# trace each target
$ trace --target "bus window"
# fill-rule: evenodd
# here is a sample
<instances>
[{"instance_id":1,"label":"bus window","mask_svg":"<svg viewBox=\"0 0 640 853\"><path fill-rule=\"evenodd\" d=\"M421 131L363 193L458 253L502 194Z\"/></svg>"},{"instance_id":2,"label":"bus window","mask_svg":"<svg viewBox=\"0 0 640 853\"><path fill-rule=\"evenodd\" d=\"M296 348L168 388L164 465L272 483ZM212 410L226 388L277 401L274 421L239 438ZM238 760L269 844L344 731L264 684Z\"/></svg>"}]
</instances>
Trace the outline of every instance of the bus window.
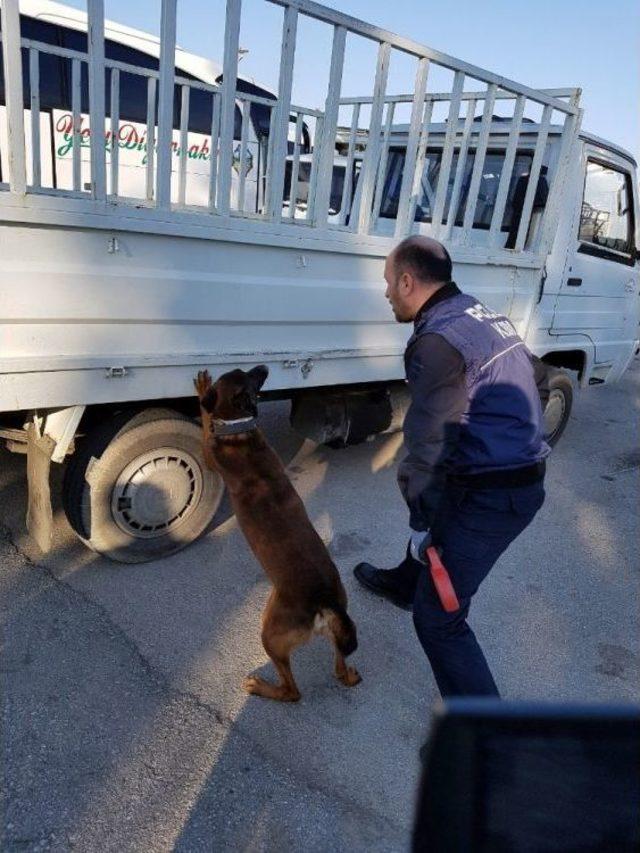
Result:
<instances>
[{"instance_id":1,"label":"bus window","mask_svg":"<svg viewBox=\"0 0 640 853\"><path fill-rule=\"evenodd\" d=\"M64 108L64 84L63 61L60 57L53 56L49 54L40 53L39 61L40 77L40 98L42 110L50 110L54 108ZM27 39L60 46L61 42L60 28L51 24L21 15L20 17L21 35ZM25 110L30 108L30 67L28 50L24 47L21 52L23 71L23 99ZM5 105L4 77L2 55L2 46L0 42L0 104Z\"/></svg>"}]
</instances>

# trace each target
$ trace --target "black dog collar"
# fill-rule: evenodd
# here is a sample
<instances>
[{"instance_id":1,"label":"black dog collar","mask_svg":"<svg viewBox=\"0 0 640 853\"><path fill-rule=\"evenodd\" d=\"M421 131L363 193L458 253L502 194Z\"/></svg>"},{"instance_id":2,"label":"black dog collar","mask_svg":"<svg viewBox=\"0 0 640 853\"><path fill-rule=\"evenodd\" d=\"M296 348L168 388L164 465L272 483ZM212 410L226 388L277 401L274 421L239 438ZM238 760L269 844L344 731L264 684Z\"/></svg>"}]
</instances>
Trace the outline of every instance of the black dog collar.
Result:
<instances>
[{"instance_id":1,"label":"black dog collar","mask_svg":"<svg viewBox=\"0 0 640 853\"><path fill-rule=\"evenodd\" d=\"M257 428L257 418L251 416L232 420L212 419L214 430L214 436L223 436L236 435L251 431Z\"/></svg>"}]
</instances>

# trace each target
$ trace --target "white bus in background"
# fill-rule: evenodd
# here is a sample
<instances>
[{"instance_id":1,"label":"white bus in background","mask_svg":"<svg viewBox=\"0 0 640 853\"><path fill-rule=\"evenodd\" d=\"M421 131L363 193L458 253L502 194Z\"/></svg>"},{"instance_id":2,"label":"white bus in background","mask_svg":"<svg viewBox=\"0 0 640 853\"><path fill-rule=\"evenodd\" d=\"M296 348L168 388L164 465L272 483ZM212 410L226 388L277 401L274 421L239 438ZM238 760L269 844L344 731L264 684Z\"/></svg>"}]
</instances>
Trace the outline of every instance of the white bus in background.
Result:
<instances>
[{"instance_id":1,"label":"white bus in background","mask_svg":"<svg viewBox=\"0 0 640 853\"><path fill-rule=\"evenodd\" d=\"M237 75L241 1L228 0L223 68L174 48L176 0L161 0L163 47L151 36L108 22L100 20L101 0L88 0L93 37L87 46L87 18L76 10L43 0L1 0L3 53L0 106L0 436L12 451L27 453L29 481L28 528L44 550L51 542L50 462L64 463L63 508L73 529L87 545L117 561L134 562L171 554L197 537L209 525L222 496L222 482L203 465L192 376L206 366L213 375L262 362L271 369L263 394L291 401L293 427L316 441L351 443L397 426L403 409L405 325L395 323L384 297L384 259L396 242L411 233L431 234L448 246L459 285L508 318L534 353L553 369L551 395L545 413L548 436L555 443L568 423L574 382L584 387L618 380L638 347L640 213L636 163L628 151L582 131L579 89L533 89L307 0L266 0L284 8L278 96ZM323 109L293 105L297 22L309 16L333 38ZM378 44L376 71L363 95L342 98L345 54L358 38ZM396 51L416 63L403 95L386 92L387 73ZM450 91L428 86L433 68L448 71ZM409 124L399 122L400 105L408 106ZM119 127L117 147L111 137L111 122ZM96 144L96 127L104 128L104 143Z\"/></svg>"},{"instance_id":2,"label":"white bus in background","mask_svg":"<svg viewBox=\"0 0 640 853\"><path fill-rule=\"evenodd\" d=\"M88 106L88 75L86 66L80 65L74 92L73 58L64 56L64 50L87 52L86 15L71 7L46 0L20 0L22 36L30 42L63 49L60 55L39 54L39 127L41 187L74 191L74 139L78 136L80 155L76 164L75 186L86 192L91 186L90 164L91 130ZM122 63L115 82L113 68L106 71L106 109L109 116L113 82L119 88L119 125L116 135L108 118L104 129L107 172L107 194L144 201L153 199L157 146L158 89L156 79L140 74L141 70L159 71L160 40L148 34L110 21L105 22L105 57ZM183 131L187 152L184 198L180 199L179 176L182 139L181 117L183 88L176 82L172 142L171 201L189 206L208 205L212 149L213 93L218 91L222 80L222 66L176 47L176 80L188 81L188 122ZM249 106L245 137L242 141L243 101L236 102L231 200L237 205L240 182L240 142L244 144L244 210L257 212L263 203L265 167L270 111L265 102L275 102L275 95L249 78L238 77L237 90L257 97ZM4 93L0 91L0 183L9 157ZM24 119L27 139L32 142L32 110L25 109ZM115 144L118 148L117 189L112 186L114 173L111 166ZM27 87L32 69L27 48L22 50ZM309 149L309 131L305 123L300 132L302 152ZM27 148L27 180L33 180L33 155ZM78 114L74 133L74 105ZM152 128L150 146L148 128ZM128 65L134 73L125 72Z\"/></svg>"}]
</instances>

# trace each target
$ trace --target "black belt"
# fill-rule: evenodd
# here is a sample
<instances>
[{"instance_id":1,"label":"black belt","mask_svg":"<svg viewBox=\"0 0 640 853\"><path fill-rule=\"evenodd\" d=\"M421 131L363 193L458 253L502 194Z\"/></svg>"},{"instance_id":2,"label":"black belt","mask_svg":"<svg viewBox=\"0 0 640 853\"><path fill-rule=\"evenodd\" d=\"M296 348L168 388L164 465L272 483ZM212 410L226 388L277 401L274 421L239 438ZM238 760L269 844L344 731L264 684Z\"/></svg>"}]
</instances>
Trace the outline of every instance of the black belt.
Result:
<instances>
[{"instance_id":1,"label":"black belt","mask_svg":"<svg viewBox=\"0 0 640 853\"><path fill-rule=\"evenodd\" d=\"M447 477L447 483L476 489L499 488L512 488L531 485L544 479L547 463L543 460L534 464L512 469L496 469L484 472L470 474L456 473L450 473Z\"/></svg>"}]
</instances>

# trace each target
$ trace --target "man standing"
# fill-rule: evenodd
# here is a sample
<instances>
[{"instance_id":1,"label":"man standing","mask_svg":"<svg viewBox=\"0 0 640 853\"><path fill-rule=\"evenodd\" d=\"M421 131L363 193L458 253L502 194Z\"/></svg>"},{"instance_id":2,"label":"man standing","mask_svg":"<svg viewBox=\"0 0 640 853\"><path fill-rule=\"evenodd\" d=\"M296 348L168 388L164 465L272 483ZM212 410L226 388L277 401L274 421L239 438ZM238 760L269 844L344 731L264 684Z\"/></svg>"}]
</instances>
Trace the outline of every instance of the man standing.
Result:
<instances>
[{"instance_id":1,"label":"man standing","mask_svg":"<svg viewBox=\"0 0 640 853\"><path fill-rule=\"evenodd\" d=\"M395 569L383 570L362 562L353 571L361 584L403 608L412 609L416 632L429 660L441 695L500 695L482 651L466 620L473 595L501 554L528 525L544 502L545 459L550 450L544 440L541 404L531 355L507 318L489 310L473 297L462 293L452 280L452 263L446 248L433 239L415 236L400 242L385 264L386 294L398 322L414 322L414 331L405 350L405 371L412 401L403 426L408 454L399 467L398 482L411 514L407 557ZM444 609L430 572L427 549L432 544L439 550L460 606L454 613Z\"/></svg>"}]
</instances>

